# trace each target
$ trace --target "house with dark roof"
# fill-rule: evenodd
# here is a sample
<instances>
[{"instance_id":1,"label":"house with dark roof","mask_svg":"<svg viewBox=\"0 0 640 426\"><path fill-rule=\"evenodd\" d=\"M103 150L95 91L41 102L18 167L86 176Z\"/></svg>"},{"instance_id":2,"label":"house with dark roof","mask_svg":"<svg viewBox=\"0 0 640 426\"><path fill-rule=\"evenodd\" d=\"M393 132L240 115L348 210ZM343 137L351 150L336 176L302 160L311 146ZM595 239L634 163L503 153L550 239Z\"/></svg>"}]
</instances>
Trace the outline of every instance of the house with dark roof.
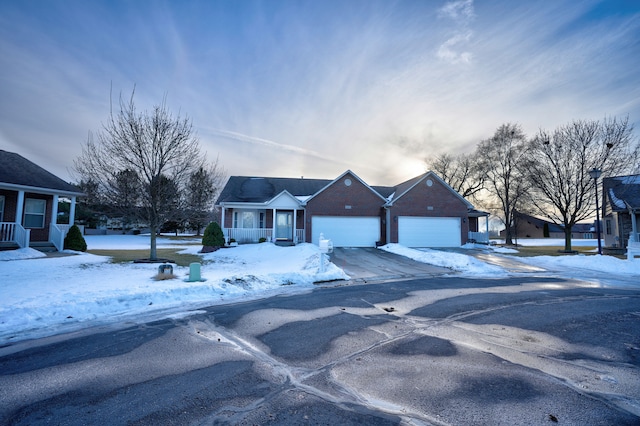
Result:
<instances>
[{"instance_id":1,"label":"house with dark roof","mask_svg":"<svg viewBox=\"0 0 640 426\"><path fill-rule=\"evenodd\" d=\"M215 205L220 208L223 232L228 240L232 239L240 243L250 243L262 240L292 244L303 242L318 243L321 234L332 240L334 247L372 247L387 243L398 243L412 247L448 247L459 246L471 240L488 243L488 221L485 221L486 232L479 232L478 225L480 216L487 218L488 214L477 210L433 172L428 172L395 186L370 186L352 171L348 170L333 180L319 179L230 176Z\"/></svg>"},{"instance_id":2,"label":"house with dark roof","mask_svg":"<svg viewBox=\"0 0 640 426\"><path fill-rule=\"evenodd\" d=\"M565 239L564 227L553 222L520 212L514 213L515 224L512 228L512 236L517 239L526 238L542 239L542 238ZM595 223L577 223L572 228L571 239L593 239L597 238L596 224ZM500 236L504 238L507 230L500 230Z\"/></svg>"},{"instance_id":3,"label":"house with dark roof","mask_svg":"<svg viewBox=\"0 0 640 426\"><path fill-rule=\"evenodd\" d=\"M0 150L0 245L4 248L23 247L52 244L58 250L63 250L63 243L66 232L70 226L57 224L59 198L63 197L71 200L69 223L73 224L75 213L76 197L83 195L77 188L16 153Z\"/></svg>"},{"instance_id":4,"label":"house with dark roof","mask_svg":"<svg viewBox=\"0 0 640 426\"><path fill-rule=\"evenodd\" d=\"M602 189L603 191L602 216L604 224L604 239L606 247L625 249L629 247L630 243L636 243L640 242L640 237L638 225L640 222L640 175L628 175L626 176L620 176L604 178L602 182Z\"/></svg>"}]
</instances>

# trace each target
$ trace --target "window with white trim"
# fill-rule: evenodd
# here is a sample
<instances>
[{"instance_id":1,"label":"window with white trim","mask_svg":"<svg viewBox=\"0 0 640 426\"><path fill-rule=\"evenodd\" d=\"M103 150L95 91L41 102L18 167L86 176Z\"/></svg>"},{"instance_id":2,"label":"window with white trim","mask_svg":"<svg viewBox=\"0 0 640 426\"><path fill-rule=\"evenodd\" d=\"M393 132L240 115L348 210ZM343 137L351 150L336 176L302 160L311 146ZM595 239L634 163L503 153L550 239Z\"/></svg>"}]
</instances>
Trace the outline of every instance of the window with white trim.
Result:
<instances>
[{"instance_id":1,"label":"window with white trim","mask_svg":"<svg viewBox=\"0 0 640 426\"><path fill-rule=\"evenodd\" d=\"M45 220L46 204L46 200L40 199L33 199L27 198L25 201L24 222L23 224L25 228L44 228Z\"/></svg>"},{"instance_id":2,"label":"window with white trim","mask_svg":"<svg viewBox=\"0 0 640 426\"><path fill-rule=\"evenodd\" d=\"M252 211L235 211L233 215L233 228L255 228L256 222L256 212Z\"/></svg>"}]
</instances>

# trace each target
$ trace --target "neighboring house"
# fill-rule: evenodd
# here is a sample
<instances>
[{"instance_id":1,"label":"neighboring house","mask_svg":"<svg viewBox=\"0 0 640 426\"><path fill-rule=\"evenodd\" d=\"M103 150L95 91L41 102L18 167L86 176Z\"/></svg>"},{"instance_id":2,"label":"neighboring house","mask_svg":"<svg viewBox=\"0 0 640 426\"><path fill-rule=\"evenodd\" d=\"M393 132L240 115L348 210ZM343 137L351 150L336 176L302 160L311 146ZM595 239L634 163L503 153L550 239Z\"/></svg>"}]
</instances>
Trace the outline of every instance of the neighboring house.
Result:
<instances>
[{"instance_id":1,"label":"neighboring house","mask_svg":"<svg viewBox=\"0 0 640 426\"><path fill-rule=\"evenodd\" d=\"M11 246L24 247L38 243L50 243L59 250L63 249L64 237L70 225L58 225L56 221L58 214L58 201L60 197L70 198L71 202L69 223L73 224L75 213L76 197L83 195L78 189L21 156L15 153L0 150L0 244L6 248Z\"/></svg>"},{"instance_id":2,"label":"neighboring house","mask_svg":"<svg viewBox=\"0 0 640 426\"><path fill-rule=\"evenodd\" d=\"M517 212L514 216L515 220L515 226L512 230L512 235L514 239L519 238L533 238L537 239L546 238L565 239L564 227L556 224L550 221L522 213ZM597 238L596 223L577 223L572 228L571 239L593 239ZM503 229L499 234L503 239L506 233ZM545 233L545 226L547 230Z\"/></svg>"},{"instance_id":3,"label":"neighboring house","mask_svg":"<svg viewBox=\"0 0 640 426\"><path fill-rule=\"evenodd\" d=\"M603 187L603 197L602 214L604 225L604 232L605 246L613 248L627 248L630 242L639 242L640 238L638 225L640 222L640 175L630 175L626 176L621 176L604 178L602 183Z\"/></svg>"},{"instance_id":4,"label":"neighboring house","mask_svg":"<svg viewBox=\"0 0 640 426\"><path fill-rule=\"evenodd\" d=\"M227 239L234 239L239 243L257 242L262 238L268 241L292 243L311 242L317 244L321 233L333 242L334 247L371 247L387 243L398 243L412 247L449 247L460 246L471 239L481 242L488 242L488 224L485 232L478 232L478 219L489 215L476 209L432 171L393 187L370 186L349 169L334 180L294 178L251 177L231 176L215 204L221 209L221 219L223 231Z\"/></svg>"}]
</instances>

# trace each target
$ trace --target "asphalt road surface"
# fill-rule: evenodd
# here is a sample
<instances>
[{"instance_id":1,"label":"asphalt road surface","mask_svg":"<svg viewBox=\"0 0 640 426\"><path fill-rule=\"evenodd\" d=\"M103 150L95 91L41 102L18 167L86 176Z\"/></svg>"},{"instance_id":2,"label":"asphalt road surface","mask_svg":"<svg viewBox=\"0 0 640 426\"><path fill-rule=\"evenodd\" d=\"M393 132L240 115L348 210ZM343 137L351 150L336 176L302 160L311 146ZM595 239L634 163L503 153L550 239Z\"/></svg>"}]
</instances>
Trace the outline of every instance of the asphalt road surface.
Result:
<instances>
[{"instance_id":1,"label":"asphalt road surface","mask_svg":"<svg viewBox=\"0 0 640 426\"><path fill-rule=\"evenodd\" d=\"M532 275L506 279L471 279L439 276L425 278L321 287L310 293L209 308L183 318L127 326L81 335L38 340L0 348L0 425L208 425L215 424L340 425L360 424L453 425L480 424L503 425L640 425L640 290L601 289L584 282Z\"/></svg>"}]
</instances>

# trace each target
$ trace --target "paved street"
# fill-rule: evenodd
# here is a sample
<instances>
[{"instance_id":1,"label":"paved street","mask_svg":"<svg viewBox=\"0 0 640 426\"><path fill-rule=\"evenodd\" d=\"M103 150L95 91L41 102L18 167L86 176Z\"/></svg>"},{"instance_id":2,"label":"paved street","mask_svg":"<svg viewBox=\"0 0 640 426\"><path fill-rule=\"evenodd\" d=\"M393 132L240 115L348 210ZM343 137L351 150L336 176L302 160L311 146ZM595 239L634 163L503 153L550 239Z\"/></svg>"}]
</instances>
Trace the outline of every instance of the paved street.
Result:
<instances>
[{"instance_id":1,"label":"paved street","mask_svg":"<svg viewBox=\"0 0 640 426\"><path fill-rule=\"evenodd\" d=\"M0 348L0 423L21 425L152 424L383 424L623 425L640 424L640 290L600 289L583 282L533 275L507 279L469 279L426 273L426 277L359 284L329 285L304 294L204 309L186 317L121 327L69 338L50 339Z\"/></svg>"}]
</instances>

